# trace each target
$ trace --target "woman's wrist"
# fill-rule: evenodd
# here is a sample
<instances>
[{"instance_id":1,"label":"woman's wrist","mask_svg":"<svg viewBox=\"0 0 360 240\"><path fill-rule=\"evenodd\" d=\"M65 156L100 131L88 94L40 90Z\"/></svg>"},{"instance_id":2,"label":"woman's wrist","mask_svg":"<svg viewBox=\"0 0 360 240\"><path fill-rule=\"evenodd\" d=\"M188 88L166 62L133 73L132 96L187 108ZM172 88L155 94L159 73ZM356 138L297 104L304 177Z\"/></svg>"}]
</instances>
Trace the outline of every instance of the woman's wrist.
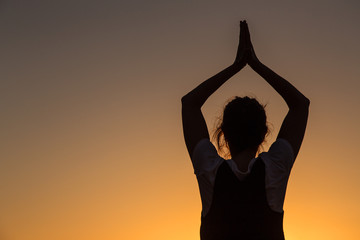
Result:
<instances>
[{"instance_id":1,"label":"woman's wrist","mask_svg":"<svg viewBox=\"0 0 360 240\"><path fill-rule=\"evenodd\" d=\"M246 63L240 62L235 61L231 66L230 64L230 67L238 72L239 71L246 66Z\"/></svg>"},{"instance_id":2,"label":"woman's wrist","mask_svg":"<svg viewBox=\"0 0 360 240\"><path fill-rule=\"evenodd\" d=\"M263 65L260 61L260 60L256 58L257 59L250 60L248 63L251 68L255 68L260 66Z\"/></svg>"}]
</instances>

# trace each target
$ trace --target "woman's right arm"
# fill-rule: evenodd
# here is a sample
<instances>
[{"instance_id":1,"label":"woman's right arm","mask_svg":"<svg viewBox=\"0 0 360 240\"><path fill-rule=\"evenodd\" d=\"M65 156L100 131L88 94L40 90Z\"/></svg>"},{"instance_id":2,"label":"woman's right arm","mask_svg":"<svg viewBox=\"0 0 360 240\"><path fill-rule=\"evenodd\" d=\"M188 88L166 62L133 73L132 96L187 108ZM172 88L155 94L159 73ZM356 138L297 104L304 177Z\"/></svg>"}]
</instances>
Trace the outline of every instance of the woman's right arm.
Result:
<instances>
[{"instance_id":1,"label":"woman's right arm","mask_svg":"<svg viewBox=\"0 0 360 240\"><path fill-rule=\"evenodd\" d=\"M274 72L269 68L259 61L255 54L253 47L251 43L250 36L247 24L246 25L246 38L247 46L250 51L248 62L252 69L256 72L268 82L281 96L285 101L289 109L287 114L283 122L278 135L277 138L282 138L287 140L291 145L293 149L295 159L299 151L304 135L307 123L309 108L310 100L307 98L291 84L286 80Z\"/></svg>"}]
</instances>

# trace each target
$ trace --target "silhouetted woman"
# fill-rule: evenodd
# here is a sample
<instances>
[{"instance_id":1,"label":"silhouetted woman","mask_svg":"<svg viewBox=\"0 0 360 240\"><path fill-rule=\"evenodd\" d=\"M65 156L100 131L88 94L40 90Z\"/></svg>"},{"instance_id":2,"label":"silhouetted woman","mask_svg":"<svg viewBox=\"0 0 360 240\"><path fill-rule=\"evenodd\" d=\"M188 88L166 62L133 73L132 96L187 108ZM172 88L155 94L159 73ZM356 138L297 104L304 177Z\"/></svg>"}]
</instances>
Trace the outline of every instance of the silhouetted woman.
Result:
<instances>
[{"instance_id":1,"label":"silhouetted woman","mask_svg":"<svg viewBox=\"0 0 360 240\"><path fill-rule=\"evenodd\" d=\"M202 83L182 98L182 117L185 142L192 161L199 186L202 203L202 209L200 235L202 240L249 240L253 239L260 240L284 239L283 226L283 205L287 183L292 166L301 146L308 118L309 100L286 80L275 73L258 60L255 54L246 21L241 21L239 44L235 61L232 65ZM226 81L241 70L247 64L270 84L281 96L285 101L289 109L278 134L277 139L271 146L269 151L256 155L268 131L264 108L257 100L247 97L237 97L228 103L224 110L222 121L215 133L215 137L219 148L228 147L232 159L226 160L218 155L217 151L209 139L209 133L201 109L208 97L212 94Z\"/></svg>"}]
</instances>

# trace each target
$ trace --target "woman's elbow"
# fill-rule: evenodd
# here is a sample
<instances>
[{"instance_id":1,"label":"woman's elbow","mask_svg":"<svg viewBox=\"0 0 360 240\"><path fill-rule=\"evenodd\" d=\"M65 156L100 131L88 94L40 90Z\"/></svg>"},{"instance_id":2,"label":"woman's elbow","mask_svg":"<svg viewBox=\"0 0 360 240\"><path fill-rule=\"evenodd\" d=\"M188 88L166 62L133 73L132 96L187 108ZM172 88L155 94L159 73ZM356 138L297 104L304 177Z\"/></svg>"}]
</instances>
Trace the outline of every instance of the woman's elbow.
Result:
<instances>
[{"instance_id":1,"label":"woman's elbow","mask_svg":"<svg viewBox=\"0 0 360 240\"><path fill-rule=\"evenodd\" d=\"M310 99L309 99L306 97L304 97L303 104L305 107L309 108L310 104Z\"/></svg>"},{"instance_id":2,"label":"woman's elbow","mask_svg":"<svg viewBox=\"0 0 360 240\"><path fill-rule=\"evenodd\" d=\"M198 105L196 99L197 98L195 98L190 94L192 93L189 93L187 94L181 98L181 100L182 106L186 106L189 107L189 106L193 107Z\"/></svg>"},{"instance_id":3,"label":"woman's elbow","mask_svg":"<svg viewBox=\"0 0 360 240\"><path fill-rule=\"evenodd\" d=\"M181 98L181 102L183 106L189 104L190 101L188 95L185 95Z\"/></svg>"},{"instance_id":4,"label":"woman's elbow","mask_svg":"<svg viewBox=\"0 0 360 240\"><path fill-rule=\"evenodd\" d=\"M294 101L288 103L289 110L290 109L308 109L310 105L310 101L307 97L303 96L301 96L301 97Z\"/></svg>"}]
</instances>

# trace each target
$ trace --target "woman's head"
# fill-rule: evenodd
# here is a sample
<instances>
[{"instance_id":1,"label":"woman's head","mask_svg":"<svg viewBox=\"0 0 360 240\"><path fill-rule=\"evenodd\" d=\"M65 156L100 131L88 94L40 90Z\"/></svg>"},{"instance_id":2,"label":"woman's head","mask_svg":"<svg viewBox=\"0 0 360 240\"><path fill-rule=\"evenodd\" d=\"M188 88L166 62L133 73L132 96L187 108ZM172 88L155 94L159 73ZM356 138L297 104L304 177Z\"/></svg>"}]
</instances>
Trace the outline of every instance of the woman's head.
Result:
<instances>
[{"instance_id":1,"label":"woman's head","mask_svg":"<svg viewBox=\"0 0 360 240\"><path fill-rule=\"evenodd\" d=\"M264 140L268 130L266 116L264 108L256 99L247 97L236 97L226 105L224 109L223 116L215 132L214 137L215 138L220 152L224 147L228 147L230 151L238 153L247 149L258 149Z\"/></svg>"}]
</instances>

